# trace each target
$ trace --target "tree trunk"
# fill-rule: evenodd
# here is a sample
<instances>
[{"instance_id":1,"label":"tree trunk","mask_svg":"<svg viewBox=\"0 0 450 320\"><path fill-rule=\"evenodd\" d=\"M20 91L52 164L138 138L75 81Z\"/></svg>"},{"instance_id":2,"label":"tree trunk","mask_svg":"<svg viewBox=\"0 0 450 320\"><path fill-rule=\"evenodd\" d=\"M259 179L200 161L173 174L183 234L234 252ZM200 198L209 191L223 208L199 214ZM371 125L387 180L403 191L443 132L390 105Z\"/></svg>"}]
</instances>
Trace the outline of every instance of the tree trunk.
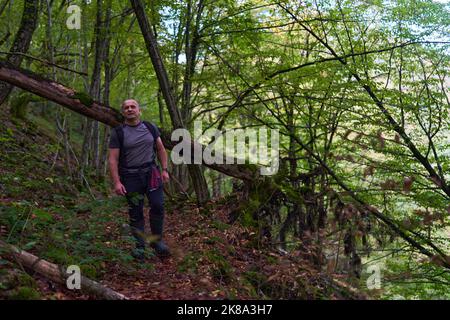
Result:
<instances>
[{"instance_id":1,"label":"tree trunk","mask_svg":"<svg viewBox=\"0 0 450 320\"><path fill-rule=\"evenodd\" d=\"M105 60L107 39L106 33L109 28L109 20L105 19L103 5L101 0L97 0L97 9L95 33L95 60L89 92L90 96L97 101L101 101L101 76L102 66ZM88 125L86 133L84 137L82 163L81 173L83 173L89 165L98 172L99 168L100 155L99 154L99 121L91 121ZM106 4L110 7L111 3L109 0ZM109 7L105 9L109 12ZM89 154L91 154L90 160L89 158Z\"/></svg>"},{"instance_id":2,"label":"tree trunk","mask_svg":"<svg viewBox=\"0 0 450 320\"><path fill-rule=\"evenodd\" d=\"M90 95L94 100L99 101L101 100L101 74L106 52L106 29L107 26L103 23L103 5L101 0L97 0L97 11L95 33L95 60L90 89ZM99 163L99 125L98 121L94 121L93 125L91 141L92 149L92 153L91 166L98 169Z\"/></svg>"},{"instance_id":3,"label":"tree trunk","mask_svg":"<svg viewBox=\"0 0 450 320\"><path fill-rule=\"evenodd\" d=\"M166 70L161 56L159 50L155 35L150 25L144 10L143 3L139 0L130 0L131 3L139 23L146 45L149 54L159 82L172 122L174 128L184 128L183 121L179 110L176 105ZM204 175L199 165L192 164L187 166L189 171L197 198L199 204L206 202L209 198L209 192Z\"/></svg>"},{"instance_id":4,"label":"tree trunk","mask_svg":"<svg viewBox=\"0 0 450 320\"><path fill-rule=\"evenodd\" d=\"M212 172L212 185L213 197L220 197L222 193L222 187L223 175L220 173L218 173Z\"/></svg>"},{"instance_id":5,"label":"tree trunk","mask_svg":"<svg viewBox=\"0 0 450 320\"><path fill-rule=\"evenodd\" d=\"M185 35L185 46L186 64L183 84L182 101L182 107L181 112L184 123L190 122L192 112L191 111L192 75L193 77L195 70L195 66L197 62L197 55L199 44L199 40L198 27L200 23L201 16L203 12L204 6L203 0L200 0L198 4L195 16L195 24L192 23L195 14L191 12L191 1L188 2L188 8Z\"/></svg>"},{"instance_id":6,"label":"tree trunk","mask_svg":"<svg viewBox=\"0 0 450 320\"><path fill-rule=\"evenodd\" d=\"M24 0L24 8L21 21L20 26L12 46L9 51L12 53L27 53L30 46L31 41L34 31L37 26L39 6L39 1L33 0ZM0 82L0 105L2 105L5 101L11 92L13 87L9 83ZM7 56L7 61L11 63L15 66L20 66L24 57L20 55L11 54Z\"/></svg>"},{"instance_id":7,"label":"tree trunk","mask_svg":"<svg viewBox=\"0 0 450 320\"><path fill-rule=\"evenodd\" d=\"M79 166L78 171L78 176L81 187L85 182L85 170L88 166L89 161L91 137L92 128L92 124L93 120L91 118L87 118L83 121L81 121L82 125L81 130L84 133ZM90 86L93 82L89 83L89 58L88 37L84 27L82 30L82 40L83 44L80 48L80 53L83 57L83 71L87 75L83 77L84 82L84 86L85 92L90 92ZM87 15L83 14L82 17L82 25L87 25ZM85 1L83 1L82 11L85 10L87 5Z\"/></svg>"},{"instance_id":8,"label":"tree trunk","mask_svg":"<svg viewBox=\"0 0 450 320\"><path fill-rule=\"evenodd\" d=\"M86 118L84 122L83 129L84 134L83 139L83 141L81 153L81 161L79 171L80 169L80 182L83 183L83 177L87 168L88 168L89 164L89 158L91 146L92 139L93 121L92 119L88 118Z\"/></svg>"},{"instance_id":9,"label":"tree trunk","mask_svg":"<svg viewBox=\"0 0 450 320\"><path fill-rule=\"evenodd\" d=\"M5 0L0 7L0 16L2 15L7 5L9 4L10 0Z\"/></svg>"},{"instance_id":10,"label":"tree trunk","mask_svg":"<svg viewBox=\"0 0 450 320\"><path fill-rule=\"evenodd\" d=\"M159 113L159 117L160 125L163 127L165 123L164 118L164 103L162 100L162 95L161 90L158 90L157 97Z\"/></svg>"},{"instance_id":11,"label":"tree trunk","mask_svg":"<svg viewBox=\"0 0 450 320\"><path fill-rule=\"evenodd\" d=\"M60 152L64 155L64 159L68 176L72 179L73 178L71 165L70 164L70 159L69 140L68 135L69 127L66 115L63 115L63 119L61 121L62 107L57 105L57 111L55 115L55 121L57 130L57 134L59 134L64 145L64 152ZM46 0L47 17L46 34L46 51L48 54L48 61L52 64L51 75L51 80L57 81L57 75L55 65L54 48L52 36L53 19L52 18L52 1ZM50 105L54 102L50 102L46 105L52 107L54 106Z\"/></svg>"},{"instance_id":12,"label":"tree trunk","mask_svg":"<svg viewBox=\"0 0 450 320\"><path fill-rule=\"evenodd\" d=\"M105 32L104 39L104 48L104 70L105 78L103 94L103 105L109 105L110 91L110 85L112 80L113 72L110 60L110 42L111 38L109 32ZM97 178L102 179L106 176L107 160L108 147L108 143L110 135L110 126L101 126L104 127L103 134L103 138L102 149L100 155L100 159L97 168ZM107 0L106 13L104 27L106 31L109 31L110 26L111 12L111 0Z\"/></svg>"},{"instance_id":13,"label":"tree trunk","mask_svg":"<svg viewBox=\"0 0 450 320\"><path fill-rule=\"evenodd\" d=\"M191 105L192 83L192 77L195 71L195 66L197 62L197 54L199 42L198 27L203 10L204 7L203 0L199 1L196 11L192 11L192 0L189 0L187 4L187 10L184 23L185 27L184 38L185 36L185 52L186 60L183 81L183 86L181 98L181 115L183 123L188 124L191 120ZM179 165L177 178L184 186L189 187L189 183L188 174L190 169L185 165ZM192 22L196 16L195 23Z\"/></svg>"},{"instance_id":14,"label":"tree trunk","mask_svg":"<svg viewBox=\"0 0 450 320\"><path fill-rule=\"evenodd\" d=\"M44 276L52 281L65 285L68 277L69 276L63 268L55 264L49 262L20 249L12 245L10 245L0 240L0 248L7 251L6 257L13 262L16 262ZM106 300L125 300L127 297L113 290L87 278L81 275L80 290Z\"/></svg>"}]
</instances>

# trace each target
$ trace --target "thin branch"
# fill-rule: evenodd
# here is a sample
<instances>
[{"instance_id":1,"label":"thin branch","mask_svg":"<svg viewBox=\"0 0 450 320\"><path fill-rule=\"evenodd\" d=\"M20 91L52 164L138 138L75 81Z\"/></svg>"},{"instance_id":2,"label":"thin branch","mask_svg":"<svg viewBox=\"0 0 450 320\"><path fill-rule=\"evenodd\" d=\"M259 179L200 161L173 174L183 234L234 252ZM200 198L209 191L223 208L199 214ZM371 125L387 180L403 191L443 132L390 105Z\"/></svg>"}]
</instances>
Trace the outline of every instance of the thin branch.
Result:
<instances>
[{"instance_id":1,"label":"thin branch","mask_svg":"<svg viewBox=\"0 0 450 320\"><path fill-rule=\"evenodd\" d=\"M406 132L404 127L401 127L375 93L372 87L364 81L361 78L356 72L351 69L346 59L338 55L332 47L321 38L310 28L304 24L287 8L283 4L279 3L277 4L288 13L295 20L310 34L326 48L327 48L331 55L345 67L354 78L368 94L391 126L393 130L399 134L405 142L408 148L414 156L430 174L430 178L435 180L450 199L450 187L446 182L445 177L439 175L428 160L418 149L410 137ZM415 42L407 42L411 44Z\"/></svg>"},{"instance_id":2,"label":"thin branch","mask_svg":"<svg viewBox=\"0 0 450 320\"><path fill-rule=\"evenodd\" d=\"M60 69L74 73L82 75L87 76L87 73L82 72L74 70L61 66L58 65L42 59L32 56L31 55L18 52L6 52L0 51L0 54L9 55L15 55L22 56L26 58L41 62L42 63L48 66L53 66Z\"/></svg>"}]
</instances>

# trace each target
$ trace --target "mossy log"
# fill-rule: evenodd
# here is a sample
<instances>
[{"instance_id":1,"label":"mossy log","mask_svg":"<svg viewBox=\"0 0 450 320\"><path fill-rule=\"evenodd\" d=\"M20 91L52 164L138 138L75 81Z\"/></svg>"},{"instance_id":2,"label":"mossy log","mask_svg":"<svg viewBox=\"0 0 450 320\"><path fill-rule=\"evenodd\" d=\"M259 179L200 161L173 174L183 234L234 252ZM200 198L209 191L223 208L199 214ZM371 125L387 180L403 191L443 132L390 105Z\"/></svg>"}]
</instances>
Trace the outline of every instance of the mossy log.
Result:
<instances>
[{"instance_id":1,"label":"mossy log","mask_svg":"<svg viewBox=\"0 0 450 320\"><path fill-rule=\"evenodd\" d=\"M6 243L0 240L0 249L6 250L5 258L11 261L21 264L21 265L38 273L52 281L65 285L68 276L63 268L55 264L51 263L25 251L20 249L15 246ZM127 300L126 296L85 277L81 275L81 285L80 290L85 293L107 300Z\"/></svg>"},{"instance_id":2,"label":"mossy log","mask_svg":"<svg viewBox=\"0 0 450 320\"><path fill-rule=\"evenodd\" d=\"M18 68L5 61L0 61L0 81L6 82L50 101L54 102L71 110L92 119L99 121L112 127L120 125L124 118L118 110L93 100L86 94L75 90L64 85L38 75L28 70ZM253 165L240 165L235 158L230 164L203 163L203 165L227 175L246 181L253 181L260 177L258 167ZM161 138L166 148L171 150L179 141L172 141L170 130L160 128L161 134ZM205 145L198 145L194 148L196 142L192 140L185 143L190 144L193 150L205 149ZM191 163L193 163L194 153L192 153Z\"/></svg>"}]
</instances>

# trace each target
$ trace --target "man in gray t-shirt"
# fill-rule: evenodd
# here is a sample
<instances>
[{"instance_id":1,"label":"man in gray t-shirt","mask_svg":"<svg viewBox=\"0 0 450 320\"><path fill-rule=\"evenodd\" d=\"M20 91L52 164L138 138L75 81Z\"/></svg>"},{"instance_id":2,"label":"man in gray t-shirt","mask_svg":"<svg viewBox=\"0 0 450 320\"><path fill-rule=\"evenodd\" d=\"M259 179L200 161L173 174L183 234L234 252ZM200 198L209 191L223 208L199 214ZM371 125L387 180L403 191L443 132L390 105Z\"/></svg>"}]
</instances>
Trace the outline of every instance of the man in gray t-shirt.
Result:
<instances>
[{"instance_id":1,"label":"man in gray t-shirt","mask_svg":"<svg viewBox=\"0 0 450 320\"><path fill-rule=\"evenodd\" d=\"M155 126L156 137L155 135L154 137L143 122L139 122L136 126L132 126L125 123L123 126L124 140L123 142L124 152L123 156L128 166L120 169L125 173L134 173L139 170L133 167L143 166L146 163L154 162L156 157L154 150L155 140L160 137L159 132ZM116 148L120 148L119 139L117 135L116 130L112 130L110 139L109 148L113 149Z\"/></svg>"},{"instance_id":2,"label":"man in gray t-shirt","mask_svg":"<svg viewBox=\"0 0 450 320\"><path fill-rule=\"evenodd\" d=\"M143 213L144 193L148 198L150 205L150 226L154 239L151 244L159 256L166 256L170 255L169 249L162 240L164 215L163 192L162 183L167 182L169 178L167 167L168 158L158 130L153 124L141 122L140 118L141 112L137 101L131 99L123 101L122 112L125 118L124 124L112 130L109 146L109 167L114 186L114 193L126 196L129 207L130 224L133 235L136 240L136 249L132 253L134 257L140 260L144 258L145 239L144 234L144 217ZM157 155L162 167L162 174L155 162ZM123 140L121 145L118 132Z\"/></svg>"}]
</instances>

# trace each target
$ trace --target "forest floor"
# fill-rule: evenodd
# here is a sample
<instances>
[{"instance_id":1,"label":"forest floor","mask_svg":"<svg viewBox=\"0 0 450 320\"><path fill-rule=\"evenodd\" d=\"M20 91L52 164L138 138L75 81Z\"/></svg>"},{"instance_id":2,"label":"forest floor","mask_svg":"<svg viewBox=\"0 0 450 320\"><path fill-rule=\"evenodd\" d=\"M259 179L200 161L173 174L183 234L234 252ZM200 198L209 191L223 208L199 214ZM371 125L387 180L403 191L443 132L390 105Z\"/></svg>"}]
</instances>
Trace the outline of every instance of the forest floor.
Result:
<instances>
[{"instance_id":1,"label":"forest floor","mask_svg":"<svg viewBox=\"0 0 450 320\"><path fill-rule=\"evenodd\" d=\"M343 299L361 297L341 276L318 270L300 256L299 252L282 253L266 243L262 243L257 230L244 226L237 221L230 223L229 216L232 205L239 201L239 194L212 200L199 209L192 201L166 201L165 240L172 250L172 256L164 259L157 258L151 250L147 250L144 262L137 262L130 255L134 243L126 228L128 220L126 204L123 198L112 195L108 182L91 186L92 194L75 189L65 170L58 141L49 132L28 121L11 120L3 114L3 126L0 132L0 239L15 245L50 262L64 266L75 265L80 266L82 274L132 299ZM92 299L96 298L54 283L30 270L25 269L3 257L0 250L0 299Z\"/></svg>"}]
</instances>

